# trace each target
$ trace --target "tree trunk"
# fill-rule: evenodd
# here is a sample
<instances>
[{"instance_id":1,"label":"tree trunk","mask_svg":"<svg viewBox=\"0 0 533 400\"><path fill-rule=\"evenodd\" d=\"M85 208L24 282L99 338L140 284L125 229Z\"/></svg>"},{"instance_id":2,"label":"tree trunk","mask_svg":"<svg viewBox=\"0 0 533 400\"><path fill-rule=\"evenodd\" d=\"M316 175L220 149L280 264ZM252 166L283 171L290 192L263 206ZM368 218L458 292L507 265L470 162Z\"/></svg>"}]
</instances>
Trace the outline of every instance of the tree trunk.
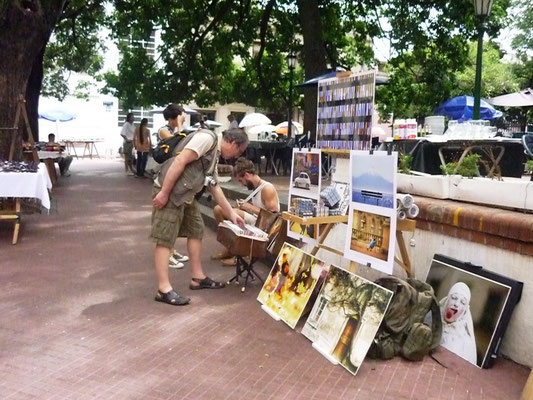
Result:
<instances>
[{"instance_id":1,"label":"tree trunk","mask_svg":"<svg viewBox=\"0 0 533 400\"><path fill-rule=\"evenodd\" d=\"M298 0L297 3L303 35L303 39L305 74L306 80L313 78L327 71L325 46L323 40L320 14L317 0ZM310 131L312 139L316 139L317 99L317 87L313 86L304 88L304 132Z\"/></svg>"},{"instance_id":2,"label":"tree trunk","mask_svg":"<svg viewBox=\"0 0 533 400\"><path fill-rule=\"evenodd\" d=\"M43 47L38 56L35 58L28 81L26 89L26 104L30 127L35 142L39 140L39 127L38 120L39 116L38 113L39 99L42 86L43 76L43 63L45 51L45 47Z\"/></svg>"},{"instance_id":3,"label":"tree trunk","mask_svg":"<svg viewBox=\"0 0 533 400\"><path fill-rule=\"evenodd\" d=\"M2 61L0 65L0 127L13 127L17 105L17 99L20 94L25 95L29 78L36 59L42 52L65 4L65 0L48 0L42 2L38 0L6 0L0 8L0 54ZM18 131L0 130L0 159L7 159L12 140L15 140L15 159L21 159L21 144L23 132L20 128ZM23 126L22 117L19 121L19 126Z\"/></svg>"}]
</instances>

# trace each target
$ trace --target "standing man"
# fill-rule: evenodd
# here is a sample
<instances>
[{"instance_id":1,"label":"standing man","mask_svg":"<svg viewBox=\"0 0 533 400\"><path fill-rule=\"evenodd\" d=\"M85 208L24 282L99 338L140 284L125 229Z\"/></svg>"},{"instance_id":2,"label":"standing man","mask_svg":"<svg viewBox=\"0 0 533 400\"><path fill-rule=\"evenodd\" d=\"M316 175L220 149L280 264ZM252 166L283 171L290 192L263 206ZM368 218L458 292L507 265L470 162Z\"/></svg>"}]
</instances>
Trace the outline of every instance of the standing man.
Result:
<instances>
[{"instance_id":1,"label":"standing man","mask_svg":"<svg viewBox=\"0 0 533 400\"><path fill-rule=\"evenodd\" d=\"M239 125L235 118L233 114L230 113L227 117L230 123L229 129L238 129L239 127Z\"/></svg>"},{"instance_id":2,"label":"standing man","mask_svg":"<svg viewBox=\"0 0 533 400\"><path fill-rule=\"evenodd\" d=\"M190 299L177 293L169 282L169 259L176 237L186 237L191 267L191 280L189 286L191 290L224 288L224 284L213 280L205 275L201 262L203 222L195 197L206 185L228 219L241 226L245 223L231 207L217 181L216 168L218 157L230 158L239 156L248 146L248 138L244 131L237 129L225 131L219 147L216 133L206 129L200 129L186 137L176 146L175 155L163 164L158 177L154 182L154 190L151 238L156 244L154 254L155 267L158 284L158 292L154 300L172 305L187 305Z\"/></svg>"},{"instance_id":3,"label":"standing man","mask_svg":"<svg viewBox=\"0 0 533 400\"><path fill-rule=\"evenodd\" d=\"M120 135L124 138L123 146L123 150L125 165L125 173L131 172L132 175L135 175L132 166L133 141L135 128L134 123L134 116L131 112L126 115L126 120L123 126Z\"/></svg>"},{"instance_id":4,"label":"standing man","mask_svg":"<svg viewBox=\"0 0 533 400\"><path fill-rule=\"evenodd\" d=\"M241 157L237 161L234 167L234 175L242 185L253 191L245 200L237 200L238 208L233 210L249 225L255 225L258 216L261 209L276 213L280 211L280 206L277 191L273 184L260 178L252 161L248 159ZM223 265L227 266L231 266L235 265L235 260L226 248L224 251L212 257L212 259L222 260ZM224 212L218 204L213 210L215 219L219 223L224 220Z\"/></svg>"}]
</instances>

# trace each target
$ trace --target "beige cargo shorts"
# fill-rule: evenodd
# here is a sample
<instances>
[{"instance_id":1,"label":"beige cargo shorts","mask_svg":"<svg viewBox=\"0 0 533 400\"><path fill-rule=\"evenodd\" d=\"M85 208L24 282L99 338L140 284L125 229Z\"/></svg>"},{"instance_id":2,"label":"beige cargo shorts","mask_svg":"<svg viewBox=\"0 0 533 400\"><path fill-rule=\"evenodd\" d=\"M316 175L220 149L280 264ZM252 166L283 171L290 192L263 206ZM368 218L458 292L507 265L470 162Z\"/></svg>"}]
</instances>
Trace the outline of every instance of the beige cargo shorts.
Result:
<instances>
[{"instance_id":1,"label":"beige cargo shorts","mask_svg":"<svg viewBox=\"0 0 533 400\"><path fill-rule=\"evenodd\" d=\"M169 200L165 207L161 209L153 208L152 215L152 225L150 237L157 245L163 246L169 248L173 248L177 237L184 237L196 239L202 239L204 231L204 224L196 199L190 204L183 204L177 207ZM154 187L153 194L154 197L160 191Z\"/></svg>"}]
</instances>

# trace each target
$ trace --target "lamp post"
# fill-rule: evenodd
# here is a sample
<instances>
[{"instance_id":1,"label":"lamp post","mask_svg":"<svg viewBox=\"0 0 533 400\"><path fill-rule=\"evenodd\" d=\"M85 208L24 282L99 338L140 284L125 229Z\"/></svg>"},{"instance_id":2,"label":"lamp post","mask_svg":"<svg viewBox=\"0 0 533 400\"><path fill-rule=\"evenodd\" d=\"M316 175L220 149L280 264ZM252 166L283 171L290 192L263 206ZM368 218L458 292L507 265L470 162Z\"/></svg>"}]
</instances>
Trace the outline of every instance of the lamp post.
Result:
<instances>
[{"instance_id":1,"label":"lamp post","mask_svg":"<svg viewBox=\"0 0 533 400\"><path fill-rule=\"evenodd\" d=\"M292 108L293 102L292 98L293 90L293 73L296 65L297 59L296 55L292 51L286 56L287 63L289 70L289 97L288 120L288 130L287 135L289 139L292 135Z\"/></svg>"},{"instance_id":2,"label":"lamp post","mask_svg":"<svg viewBox=\"0 0 533 400\"><path fill-rule=\"evenodd\" d=\"M473 119L475 120L480 119L481 84L482 66L483 39L485 27L485 21L489 14L494 0L474 0L475 13L478 19L478 41L477 52L476 69L474 93L474 102Z\"/></svg>"}]
</instances>

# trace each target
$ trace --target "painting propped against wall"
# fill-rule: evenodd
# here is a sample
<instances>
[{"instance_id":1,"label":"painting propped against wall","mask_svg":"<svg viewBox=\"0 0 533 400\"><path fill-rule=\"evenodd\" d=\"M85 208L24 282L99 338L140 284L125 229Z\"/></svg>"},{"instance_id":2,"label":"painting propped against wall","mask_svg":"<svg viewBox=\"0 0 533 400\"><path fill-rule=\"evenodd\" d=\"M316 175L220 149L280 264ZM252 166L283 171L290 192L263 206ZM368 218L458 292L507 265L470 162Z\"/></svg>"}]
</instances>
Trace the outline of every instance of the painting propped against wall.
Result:
<instances>
[{"instance_id":1,"label":"painting propped against wall","mask_svg":"<svg viewBox=\"0 0 533 400\"><path fill-rule=\"evenodd\" d=\"M478 367L488 367L497 356L499 346L515 305L519 301L523 284L473 265L440 255L435 255L425 281L432 286L440 306L443 325L442 346Z\"/></svg>"},{"instance_id":2,"label":"painting propped against wall","mask_svg":"<svg viewBox=\"0 0 533 400\"><path fill-rule=\"evenodd\" d=\"M297 248L285 243L278 256L273 266L257 299L262 304L270 309L272 313L276 314L289 326L294 329L305 308L306 305L317 283L324 278L329 266L322 261Z\"/></svg>"},{"instance_id":3,"label":"painting propped against wall","mask_svg":"<svg viewBox=\"0 0 533 400\"><path fill-rule=\"evenodd\" d=\"M366 355L372 343L383 318L386 312L393 293L386 289L354 274L335 266L331 266L327 278L303 328L302 333L313 342L315 347L319 348L322 353L330 355L352 374L356 374Z\"/></svg>"}]
</instances>

